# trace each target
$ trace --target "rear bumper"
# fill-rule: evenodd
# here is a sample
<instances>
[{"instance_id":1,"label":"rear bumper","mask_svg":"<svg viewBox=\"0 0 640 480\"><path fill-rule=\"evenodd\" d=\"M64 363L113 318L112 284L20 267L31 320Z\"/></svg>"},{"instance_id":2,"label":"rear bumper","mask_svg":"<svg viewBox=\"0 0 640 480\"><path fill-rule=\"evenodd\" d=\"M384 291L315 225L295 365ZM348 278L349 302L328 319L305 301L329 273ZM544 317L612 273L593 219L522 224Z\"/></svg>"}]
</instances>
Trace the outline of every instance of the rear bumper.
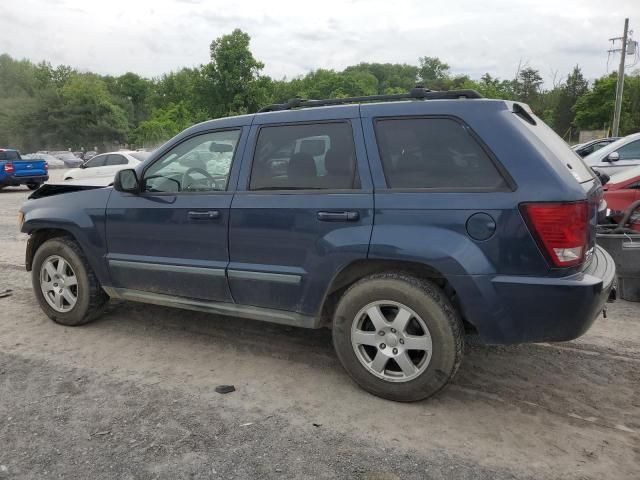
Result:
<instances>
[{"instance_id":1,"label":"rear bumper","mask_svg":"<svg viewBox=\"0 0 640 480\"><path fill-rule=\"evenodd\" d=\"M15 186L22 185L30 183L44 183L49 179L49 175L40 175L36 176L7 176L0 179L0 186Z\"/></svg>"},{"instance_id":2,"label":"rear bumper","mask_svg":"<svg viewBox=\"0 0 640 480\"><path fill-rule=\"evenodd\" d=\"M465 298L462 307L464 315L477 329L481 338L488 343L506 344L572 340L582 335L589 329L607 301L615 282L615 263L609 254L600 247L595 247L591 262L584 271L567 277L558 278L513 276L473 276L457 278L467 284L460 286L472 292L471 298Z\"/></svg>"}]
</instances>

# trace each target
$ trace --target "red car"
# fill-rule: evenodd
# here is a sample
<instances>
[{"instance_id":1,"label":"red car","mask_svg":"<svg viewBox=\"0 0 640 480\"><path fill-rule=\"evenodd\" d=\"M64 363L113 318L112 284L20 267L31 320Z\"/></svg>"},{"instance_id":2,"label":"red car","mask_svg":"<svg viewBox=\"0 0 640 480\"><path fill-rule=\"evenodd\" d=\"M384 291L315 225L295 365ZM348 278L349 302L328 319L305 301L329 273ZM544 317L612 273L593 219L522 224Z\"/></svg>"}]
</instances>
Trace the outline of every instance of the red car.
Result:
<instances>
[{"instance_id":1,"label":"red car","mask_svg":"<svg viewBox=\"0 0 640 480\"><path fill-rule=\"evenodd\" d=\"M626 209L634 202L640 199L640 167L634 167L613 175L603 187L605 191L604 197L607 203L607 207L611 210L610 216L619 223ZM631 217L631 228L640 231L640 209Z\"/></svg>"}]
</instances>

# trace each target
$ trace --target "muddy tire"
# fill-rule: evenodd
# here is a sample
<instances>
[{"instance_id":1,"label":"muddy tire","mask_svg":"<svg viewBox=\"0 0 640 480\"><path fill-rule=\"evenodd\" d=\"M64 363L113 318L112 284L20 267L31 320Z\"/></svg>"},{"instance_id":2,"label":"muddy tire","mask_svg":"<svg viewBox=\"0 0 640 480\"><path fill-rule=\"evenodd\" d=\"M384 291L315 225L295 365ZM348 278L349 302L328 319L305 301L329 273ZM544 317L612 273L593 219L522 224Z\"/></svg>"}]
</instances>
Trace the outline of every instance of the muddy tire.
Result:
<instances>
[{"instance_id":1,"label":"muddy tire","mask_svg":"<svg viewBox=\"0 0 640 480\"><path fill-rule=\"evenodd\" d=\"M32 281L34 292L41 307L48 317L60 324L70 326L78 326L89 322L100 315L109 298L102 289L83 252L75 241L66 237L59 237L44 242L38 249L34 255L32 268Z\"/></svg>"},{"instance_id":2,"label":"muddy tire","mask_svg":"<svg viewBox=\"0 0 640 480\"><path fill-rule=\"evenodd\" d=\"M427 398L441 390L455 375L462 361L464 344L464 329L458 314L440 288L432 282L403 273L396 272L372 275L359 281L350 287L341 298L334 315L332 332L334 346L341 363L353 380L370 393L389 400L408 402Z\"/></svg>"}]
</instances>

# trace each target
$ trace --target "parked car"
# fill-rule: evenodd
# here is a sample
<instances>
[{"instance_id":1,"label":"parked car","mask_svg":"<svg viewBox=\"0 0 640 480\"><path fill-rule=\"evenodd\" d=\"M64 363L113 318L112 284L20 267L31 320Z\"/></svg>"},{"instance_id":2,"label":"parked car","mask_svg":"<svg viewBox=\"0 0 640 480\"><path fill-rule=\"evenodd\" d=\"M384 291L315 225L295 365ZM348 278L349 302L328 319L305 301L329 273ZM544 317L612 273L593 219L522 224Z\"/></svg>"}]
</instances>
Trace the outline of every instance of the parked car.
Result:
<instances>
[{"instance_id":1,"label":"parked car","mask_svg":"<svg viewBox=\"0 0 640 480\"><path fill-rule=\"evenodd\" d=\"M98 152L94 151L89 151L85 152L82 158L86 161L92 158L98 154Z\"/></svg>"},{"instance_id":2,"label":"parked car","mask_svg":"<svg viewBox=\"0 0 640 480\"><path fill-rule=\"evenodd\" d=\"M115 175L118 171L127 168L134 168L142 161L149 157L148 152L117 151L98 155L86 161L78 168L67 171L64 176L64 180L81 179L90 179L107 178L112 182Z\"/></svg>"},{"instance_id":3,"label":"parked car","mask_svg":"<svg viewBox=\"0 0 640 480\"><path fill-rule=\"evenodd\" d=\"M110 297L311 328L331 327L337 356L350 376L367 391L391 400L412 401L432 396L452 379L462 360L465 330L476 332L485 342L501 344L571 340L583 334L603 308L614 283L615 266L610 256L594 243L597 211L603 192L601 184L578 156L523 103L484 99L472 90L433 92L417 88L406 94L353 99L293 102L266 107L261 113L206 121L185 130L135 168L118 171L112 188L61 185L36 191L21 208L21 231L29 234L25 266L31 271L35 295L46 315L62 325L81 325L97 317Z\"/></svg>"},{"instance_id":4,"label":"parked car","mask_svg":"<svg viewBox=\"0 0 640 480\"><path fill-rule=\"evenodd\" d=\"M28 154L22 156L23 159L33 160L40 159L46 161L48 165L49 169L59 169L66 168L65 163L52 155L44 153L34 153Z\"/></svg>"},{"instance_id":5,"label":"parked car","mask_svg":"<svg viewBox=\"0 0 640 480\"><path fill-rule=\"evenodd\" d=\"M631 168L611 176L609 180L603 187L605 191L604 196L609 211L608 216L612 218L615 222L619 222L630 205L640 199L640 166ZM636 215L632 223L632 228L636 230L640 230L640 219Z\"/></svg>"},{"instance_id":6,"label":"parked car","mask_svg":"<svg viewBox=\"0 0 640 480\"><path fill-rule=\"evenodd\" d=\"M30 190L35 190L43 183L48 180L48 166L46 161L42 160L23 160L17 150L13 149L0 149L0 189L9 186L27 185Z\"/></svg>"},{"instance_id":7,"label":"parked car","mask_svg":"<svg viewBox=\"0 0 640 480\"><path fill-rule=\"evenodd\" d=\"M636 133L617 140L585 157L584 158L585 163L589 166L604 172L611 176L628 168L640 165L640 133Z\"/></svg>"},{"instance_id":8,"label":"parked car","mask_svg":"<svg viewBox=\"0 0 640 480\"><path fill-rule=\"evenodd\" d=\"M571 147L579 156L584 157L602 148L619 139L621 137L608 137L606 138L596 139L580 144L575 145Z\"/></svg>"},{"instance_id":9,"label":"parked car","mask_svg":"<svg viewBox=\"0 0 640 480\"><path fill-rule=\"evenodd\" d=\"M83 160L77 157L71 152L54 152L53 155L64 162L67 168L75 168L80 166L83 162Z\"/></svg>"}]
</instances>

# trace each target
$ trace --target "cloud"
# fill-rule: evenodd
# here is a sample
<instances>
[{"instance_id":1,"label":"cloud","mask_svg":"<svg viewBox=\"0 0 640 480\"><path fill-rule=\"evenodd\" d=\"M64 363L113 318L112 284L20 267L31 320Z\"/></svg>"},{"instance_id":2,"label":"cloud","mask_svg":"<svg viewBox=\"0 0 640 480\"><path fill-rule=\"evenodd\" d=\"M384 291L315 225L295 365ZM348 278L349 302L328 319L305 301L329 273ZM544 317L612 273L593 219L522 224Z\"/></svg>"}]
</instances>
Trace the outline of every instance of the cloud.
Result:
<instances>
[{"instance_id":1,"label":"cloud","mask_svg":"<svg viewBox=\"0 0 640 480\"><path fill-rule=\"evenodd\" d=\"M398 0L390 4L387 0L325 0L311 8L310 4L297 1L256 1L232 2L217 0L111 0L107 2L88 2L81 0L2 0L0 7L0 28L3 38L1 49L14 56L66 64L100 73L119 74L130 71L153 77L186 66L190 67L207 61L212 40L239 27L252 36L252 51L265 65L265 73L277 78L298 76L316 68L341 68L361 62L395 62L416 64L420 56L437 56L451 65L453 72L479 78L485 71L502 78L511 78L522 61L539 70L549 83L556 71L562 78L578 63L587 77L594 78L606 73L608 38L620 34L624 17L637 10L637 0L618 0L604 4L598 0L486 0L482 2L475 0Z\"/></svg>"}]
</instances>

